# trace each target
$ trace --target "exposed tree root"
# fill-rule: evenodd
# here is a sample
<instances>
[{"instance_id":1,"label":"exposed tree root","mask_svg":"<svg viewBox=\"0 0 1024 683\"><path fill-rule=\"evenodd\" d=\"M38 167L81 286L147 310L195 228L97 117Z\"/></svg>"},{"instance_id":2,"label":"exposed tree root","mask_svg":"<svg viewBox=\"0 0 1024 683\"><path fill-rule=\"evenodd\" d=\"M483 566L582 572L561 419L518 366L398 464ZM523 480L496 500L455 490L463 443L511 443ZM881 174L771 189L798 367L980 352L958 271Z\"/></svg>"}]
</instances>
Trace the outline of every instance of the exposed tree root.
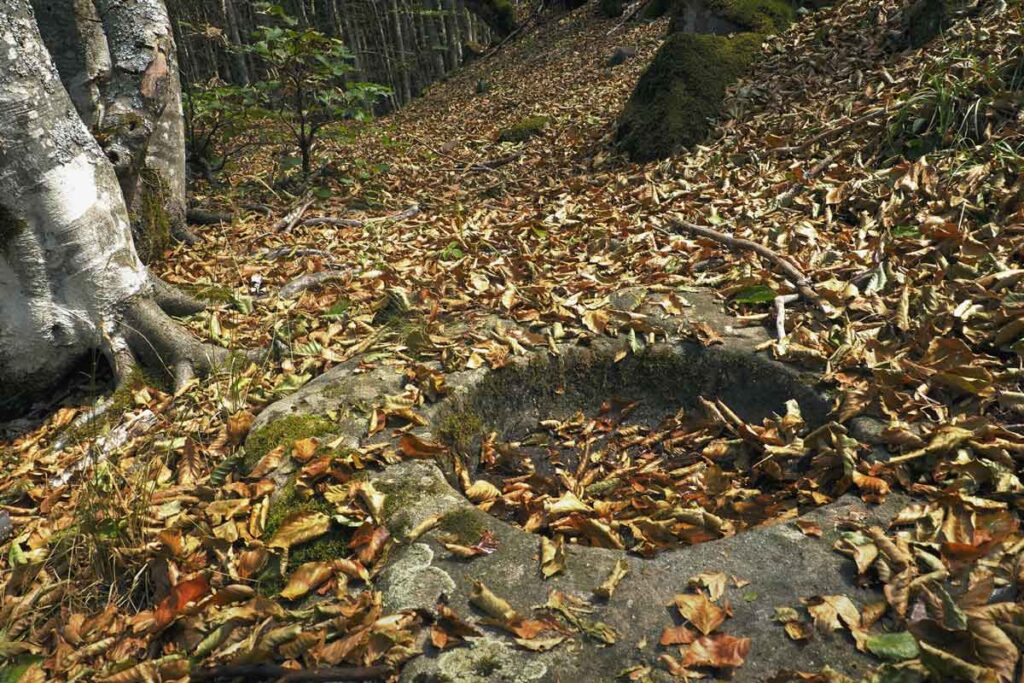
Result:
<instances>
[{"instance_id":1,"label":"exposed tree root","mask_svg":"<svg viewBox=\"0 0 1024 683\"><path fill-rule=\"evenodd\" d=\"M149 367L159 368L172 378L175 391L179 390L198 374L203 375L208 374L226 361L229 355L227 350L196 340L164 311L155 298L142 298L130 304L123 314L119 334L111 345L111 358L116 380L121 383L137 360Z\"/></svg>"},{"instance_id":2,"label":"exposed tree root","mask_svg":"<svg viewBox=\"0 0 1024 683\"><path fill-rule=\"evenodd\" d=\"M191 315L199 312L205 309L205 304L201 301L168 284L151 273L149 278L153 288L152 298L162 310L170 315L178 316Z\"/></svg>"}]
</instances>

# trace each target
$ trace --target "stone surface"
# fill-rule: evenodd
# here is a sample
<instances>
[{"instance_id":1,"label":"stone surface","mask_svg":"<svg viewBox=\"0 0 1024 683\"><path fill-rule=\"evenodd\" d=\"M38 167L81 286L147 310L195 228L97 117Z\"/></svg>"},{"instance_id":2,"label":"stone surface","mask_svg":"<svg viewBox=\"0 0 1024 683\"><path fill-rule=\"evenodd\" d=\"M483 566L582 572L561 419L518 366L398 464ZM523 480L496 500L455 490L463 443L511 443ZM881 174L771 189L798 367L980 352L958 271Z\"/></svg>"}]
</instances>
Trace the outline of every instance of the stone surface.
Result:
<instances>
[{"instance_id":1,"label":"stone surface","mask_svg":"<svg viewBox=\"0 0 1024 683\"><path fill-rule=\"evenodd\" d=\"M482 617L467 601L474 581L482 581L523 615L533 615L554 588L593 601L591 619L608 623L617 633L616 643L608 646L579 633L547 653L534 653L518 648L507 633L484 627L485 636L441 654L422 636L424 655L407 664L401 679L421 683L448 681L608 681L630 666L649 666L651 681L672 680L657 658L665 653L679 657L679 649L658 646L661 630L681 622L675 610L665 606L698 573L720 571L747 582L740 587L731 582L724 596L734 611L720 631L753 640L747 664L733 674L736 681L761 681L781 669L817 670L825 664L854 677L868 664L847 635L817 636L805 645L792 642L773 619L775 607L799 607L801 597L846 594L860 606L883 598L853 585L853 563L831 549L843 519L858 516L884 523L904 502L893 495L885 505L872 509L850 497L804 515L824 529L824 539L805 536L790 522L750 530L728 538L663 553L650 560L629 555L630 571L609 601L591 597L624 552L567 544L567 571L544 581L538 566L540 537L500 521L473 506L453 487L451 462L405 461L368 475L384 497L383 519L396 543L375 583L389 610L432 609L442 600L464 618ZM538 419L594 408L611 394L642 398L654 418L673 408L692 408L697 396L720 397L745 419L754 420L782 411L785 400L796 398L809 425L821 424L831 405L807 376L754 351L767 337L761 328L739 328L712 296L700 291L675 292L671 303L658 293L630 289L610 298L609 310L641 322L664 342L637 352L625 338L598 338L583 346L560 346L557 356L545 352L513 357L507 367L494 371L481 369L448 374L449 395L442 403L420 407L430 426L415 430L420 436L459 442L470 465L480 437L491 429L506 435L537 424ZM356 447L366 441L369 410L402 389L401 368L379 364L368 369L357 358L338 366L259 415L254 430L292 413L332 415L343 442ZM500 547L494 554L467 561L452 557L440 542L442 534L464 535L460 542L475 542L484 530L492 531ZM688 340L696 326L719 340L709 348ZM433 519L437 525L415 539L408 536ZM514 324L496 320L492 329L511 328ZM666 315L682 301L683 315Z\"/></svg>"},{"instance_id":2,"label":"stone surface","mask_svg":"<svg viewBox=\"0 0 1024 683\"><path fill-rule=\"evenodd\" d=\"M689 578L703 572L722 572L750 583L737 588L731 580L723 599L731 604L734 614L719 630L732 635L752 638L752 645L746 665L734 671L734 681L761 681L782 669L814 671L826 665L853 677L867 670L870 660L857 652L848 634L819 635L806 644L793 643L773 618L775 607L800 607L800 599L820 595L848 595L859 607L885 598L880 593L855 587L852 562L831 548L845 519L868 519L884 524L906 501L894 495L883 505L872 509L851 496L809 513L801 518L818 523L825 533L822 538L807 537L790 522L759 528L729 538L662 553L651 560L628 555L629 571L610 600L592 599L595 612L587 617L607 623L618 632L618 641L609 647L577 635L550 652L539 654L517 649L505 653L521 662L519 669L539 660L550 672L538 680L608 681L625 668L647 664L653 667L655 680L670 680L656 662L661 653L679 655L678 648L662 648L657 643L663 628L681 623L674 610L666 607L676 593L684 592ZM467 561L449 555L440 544L436 528L393 554L395 564L381 576L378 586L383 592L387 610L413 606L429 609L432 592L413 588L425 569L420 545L431 545L436 552L429 566L452 580L454 588L445 601L463 618L484 616L468 603L473 581L481 581L523 615L535 613L533 607L545 603L551 590L558 589L587 599L625 552L567 545L567 572L544 581L538 567L539 537L504 523L464 501L460 510L496 536L500 547L494 554ZM387 468L391 494L423 488L425 479L434 479L433 489L448 485L439 469L431 463L409 462ZM427 647L427 653L407 668L402 679L420 683L446 681L444 656ZM394 519L403 528L412 528L438 511L434 505L412 498ZM512 639L493 629L486 639L462 647L460 656L471 659L481 656L475 649L494 638ZM418 559L406 566L402 560L409 552Z\"/></svg>"}]
</instances>

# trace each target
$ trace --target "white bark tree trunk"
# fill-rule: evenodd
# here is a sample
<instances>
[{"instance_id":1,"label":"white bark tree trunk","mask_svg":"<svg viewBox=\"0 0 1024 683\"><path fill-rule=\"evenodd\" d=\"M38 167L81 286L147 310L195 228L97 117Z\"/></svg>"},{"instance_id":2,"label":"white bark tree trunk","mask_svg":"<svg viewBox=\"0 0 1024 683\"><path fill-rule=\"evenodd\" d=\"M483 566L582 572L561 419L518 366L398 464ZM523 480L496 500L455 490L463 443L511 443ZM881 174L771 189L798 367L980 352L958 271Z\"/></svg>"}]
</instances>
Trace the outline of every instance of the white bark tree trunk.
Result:
<instances>
[{"instance_id":1,"label":"white bark tree trunk","mask_svg":"<svg viewBox=\"0 0 1024 683\"><path fill-rule=\"evenodd\" d=\"M163 312L183 313L195 309L192 303L149 275L133 245L128 214L115 170L84 123L63 86L40 35L29 0L0 0L0 402L36 394L59 381L80 358L97 349L105 354L121 377L137 357L167 370L181 384L196 370L207 370L224 353L195 341Z\"/></svg>"}]
</instances>

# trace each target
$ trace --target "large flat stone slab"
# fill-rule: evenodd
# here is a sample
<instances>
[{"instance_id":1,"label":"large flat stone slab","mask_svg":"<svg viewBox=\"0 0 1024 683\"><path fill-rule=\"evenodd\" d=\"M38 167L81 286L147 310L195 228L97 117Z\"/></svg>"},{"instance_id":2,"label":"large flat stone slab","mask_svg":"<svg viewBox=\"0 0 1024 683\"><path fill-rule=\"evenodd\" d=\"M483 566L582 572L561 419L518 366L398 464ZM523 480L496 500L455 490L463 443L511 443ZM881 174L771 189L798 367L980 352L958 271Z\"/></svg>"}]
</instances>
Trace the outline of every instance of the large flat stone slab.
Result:
<instances>
[{"instance_id":1,"label":"large flat stone slab","mask_svg":"<svg viewBox=\"0 0 1024 683\"><path fill-rule=\"evenodd\" d=\"M611 625L619 635L615 645L603 645L580 634L550 652L540 654L519 649L504 631L484 628L487 636L451 652L439 653L427 645L427 653L406 666L402 679L419 683L438 681L611 681L626 668L651 665L653 680L673 680L656 660L665 652L679 658L679 648L657 645L663 628L680 623L674 608L667 607L675 594L684 592L690 578L704 572L723 572L744 582L741 588L730 581L724 597L734 611L720 631L753 640L746 665L735 670L734 681L762 681L781 670L817 671L826 665L853 677L868 670L869 659L857 652L848 634L819 635L804 644L791 641L774 617L776 607L800 607L800 599L820 595L847 595L859 606L885 599L880 593L855 587L852 562L832 549L840 524L851 519L885 524L906 502L893 495L884 505L872 508L849 496L800 518L818 523L824 532L820 539L803 535L792 522L762 527L729 538L665 552L651 559L628 556L630 570L610 600L591 599L595 611L587 617ZM534 614L532 607L546 603L550 591L558 589L590 600L592 590L600 585L624 552L568 545L566 573L544 580L539 567L539 537L504 523L464 502L432 463L404 463L387 469L373 479L378 489L403 501L391 509L387 522L399 537L431 516L460 517L460 524L491 531L500 545L496 552L467 561L452 556L441 546L442 525L394 551L389 566L376 581L388 609L433 609L442 597L463 618L484 617L468 599L474 582L481 581L523 615ZM486 671L496 660L503 663L493 672L473 678L473 661ZM418 498L407 494L418 490L436 492Z\"/></svg>"}]
</instances>

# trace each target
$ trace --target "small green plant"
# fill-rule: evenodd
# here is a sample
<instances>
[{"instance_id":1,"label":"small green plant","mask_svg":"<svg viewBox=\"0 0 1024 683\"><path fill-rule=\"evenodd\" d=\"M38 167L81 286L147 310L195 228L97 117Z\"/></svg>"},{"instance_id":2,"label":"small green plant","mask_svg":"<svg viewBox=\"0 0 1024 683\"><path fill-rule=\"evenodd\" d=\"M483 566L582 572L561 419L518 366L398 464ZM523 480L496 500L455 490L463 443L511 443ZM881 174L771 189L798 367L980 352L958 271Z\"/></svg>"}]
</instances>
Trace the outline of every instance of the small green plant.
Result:
<instances>
[{"instance_id":1,"label":"small green plant","mask_svg":"<svg viewBox=\"0 0 1024 683\"><path fill-rule=\"evenodd\" d=\"M257 110L253 92L248 88L226 84L216 78L206 83L188 88L183 94L188 161L193 171L212 182L214 174L223 170L230 159L250 147L266 142L257 133L261 128L253 116Z\"/></svg>"},{"instance_id":2,"label":"small green plant","mask_svg":"<svg viewBox=\"0 0 1024 683\"><path fill-rule=\"evenodd\" d=\"M498 135L499 142L523 142L539 134L546 128L550 121L550 117L539 115L536 115L527 117L510 127L501 130Z\"/></svg>"},{"instance_id":3,"label":"small green plant","mask_svg":"<svg viewBox=\"0 0 1024 683\"><path fill-rule=\"evenodd\" d=\"M936 149L952 149L972 147L987 139L992 133L1009 124L1024 106L1024 50L1014 50L1007 59L999 61L987 55L952 54L922 75L915 92L900 104L888 126L879 151L883 157L916 159Z\"/></svg>"},{"instance_id":4,"label":"small green plant","mask_svg":"<svg viewBox=\"0 0 1024 683\"><path fill-rule=\"evenodd\" d=\"M327 127L343 120L365 120L371 116L374 103L389 92L387 88L374 84L349 80L354 70L352 54L340 39L328 36L312 28L304 28L279 5L263 2L256 5L258 12L268 19L268 24L259 27L253 34L253 43L241 48L256 58L266 70L267 78L248 86L255 105L268 115L282 123L300 155L297 163L306 177L311 172L315 148Z\"/></svg>"}]
</instances>

